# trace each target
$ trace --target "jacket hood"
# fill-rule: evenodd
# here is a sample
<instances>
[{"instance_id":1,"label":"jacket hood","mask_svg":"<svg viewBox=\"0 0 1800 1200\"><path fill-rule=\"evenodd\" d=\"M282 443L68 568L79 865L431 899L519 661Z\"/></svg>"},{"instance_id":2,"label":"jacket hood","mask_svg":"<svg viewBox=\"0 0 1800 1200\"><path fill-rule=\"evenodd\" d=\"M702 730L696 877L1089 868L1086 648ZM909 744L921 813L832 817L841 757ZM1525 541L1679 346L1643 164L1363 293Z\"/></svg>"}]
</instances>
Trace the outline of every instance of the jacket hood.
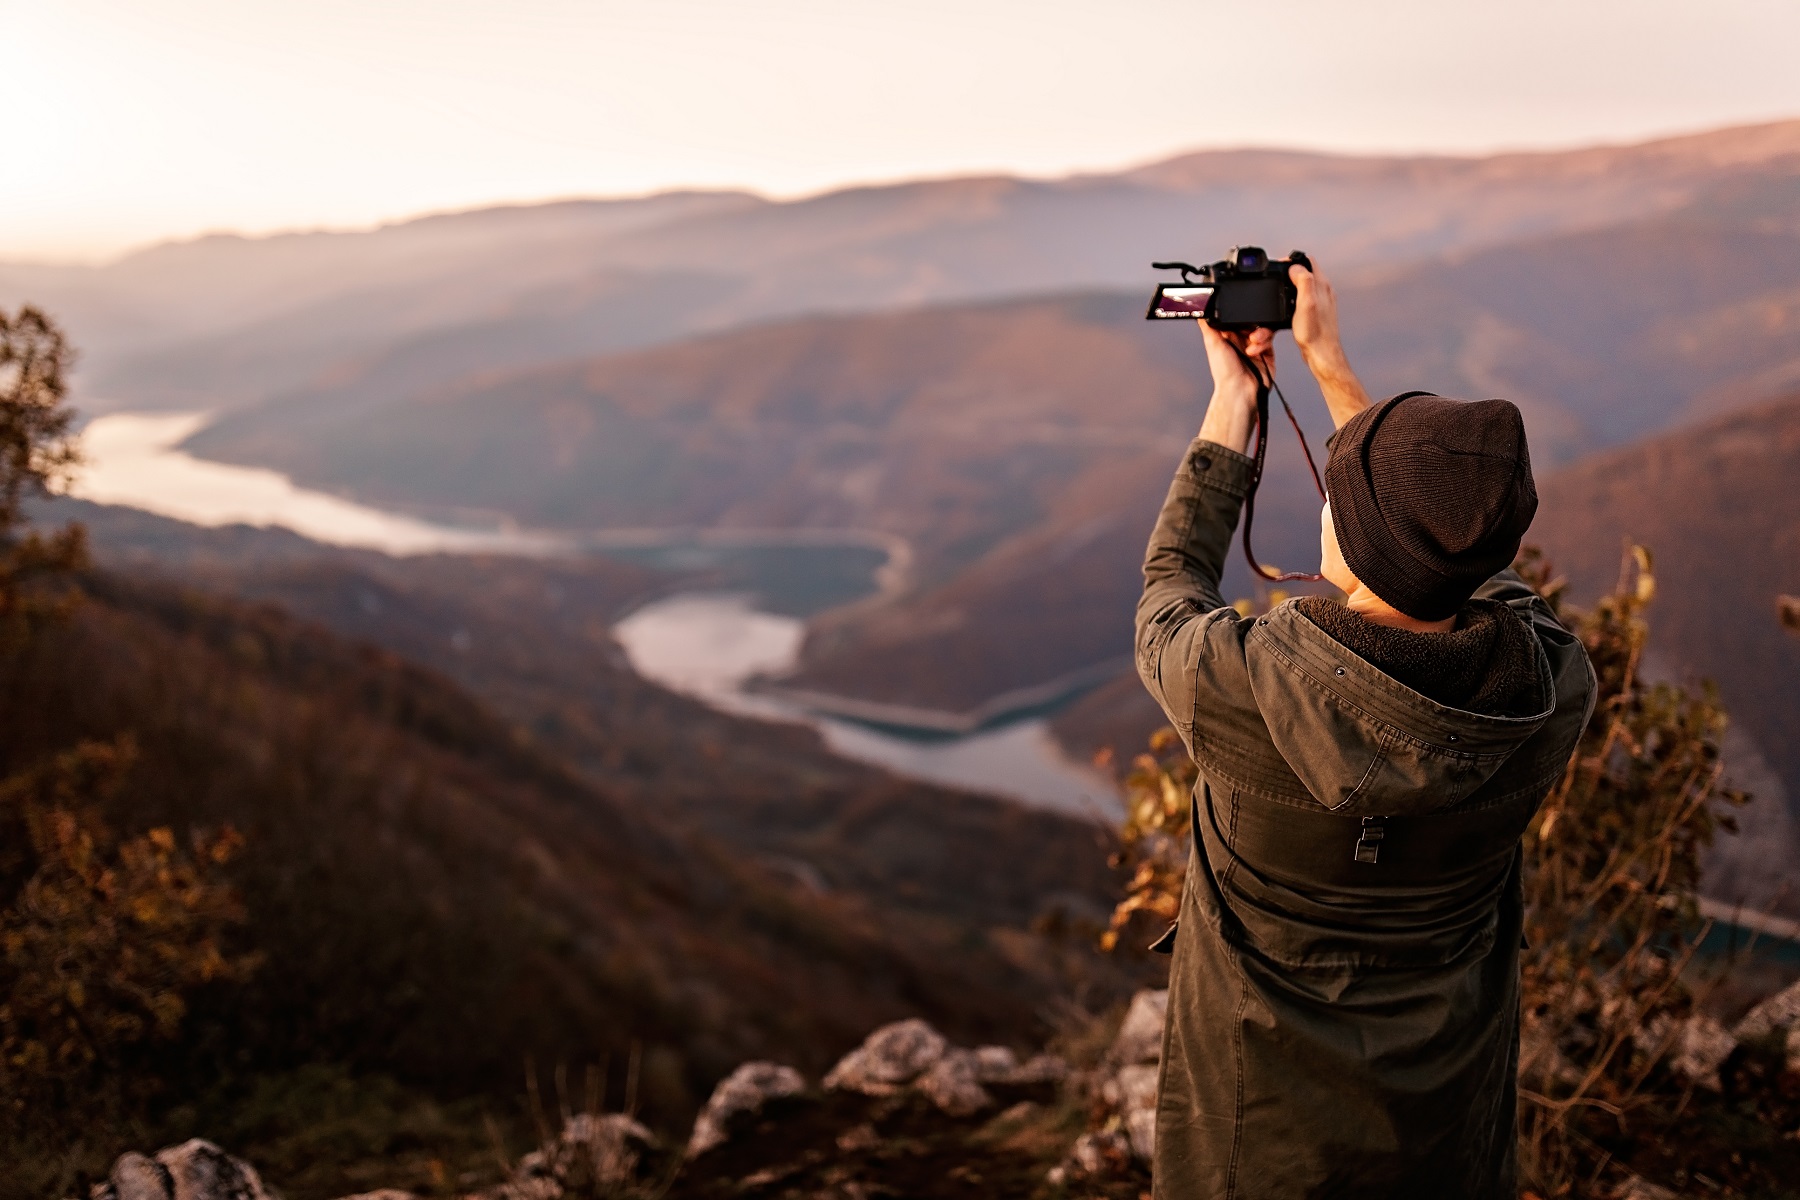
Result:
<instances>
[{"instance_id":1,"label":"jacket hood","mask_svg":"<svg viewBox=\"0 0 1800 1200\"><path fill-rule=\"evenodd\" d=\"M1531 638L1540 698L1530 715L1512 717L1483 714L1443 705L1394 679L1319 628L1291 600L1259 619L1245 641L1250 684L1274 747L1316 800L1327 808L1341 813L1396 816L1428 813L1457 805L1479 788L1550 719L1555 707L1555 683L1550 660L1538 638Z\"/></svg>"}]
</instances>

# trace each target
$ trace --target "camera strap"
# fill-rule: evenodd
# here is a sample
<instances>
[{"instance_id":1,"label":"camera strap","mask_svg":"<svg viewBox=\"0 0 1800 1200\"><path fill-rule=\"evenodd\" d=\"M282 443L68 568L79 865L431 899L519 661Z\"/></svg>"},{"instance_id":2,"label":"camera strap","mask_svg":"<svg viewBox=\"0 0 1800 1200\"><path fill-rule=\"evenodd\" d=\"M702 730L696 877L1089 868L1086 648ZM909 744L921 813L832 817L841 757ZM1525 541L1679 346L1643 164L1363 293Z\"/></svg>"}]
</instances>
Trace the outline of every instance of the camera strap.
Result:
<instances>
[{"instance_id":1,"label":"camera strap","mask_svg":"<svg viewBox=\"0 0 1800 1200\"><path fill-rule=\"evenodd\" d=\"M1255 502L1265 463L1270 412L1269 398L1272 390L1281 403L1285 413L1297 436L1321 502L1326 501L1326 492L1303 431L1290 405L1274 380L1272 370L1266 377L1258 364L1233 343L1233 347L1244 366L1257 381L1257 437L1250 482L1245 501L1242 543L1246 558L1253 573L1269 582L1322 581L1322 575L1304 572L1276 572L1261 565L1252 548L1252 530Z\"/></svg>"}]
</instances>

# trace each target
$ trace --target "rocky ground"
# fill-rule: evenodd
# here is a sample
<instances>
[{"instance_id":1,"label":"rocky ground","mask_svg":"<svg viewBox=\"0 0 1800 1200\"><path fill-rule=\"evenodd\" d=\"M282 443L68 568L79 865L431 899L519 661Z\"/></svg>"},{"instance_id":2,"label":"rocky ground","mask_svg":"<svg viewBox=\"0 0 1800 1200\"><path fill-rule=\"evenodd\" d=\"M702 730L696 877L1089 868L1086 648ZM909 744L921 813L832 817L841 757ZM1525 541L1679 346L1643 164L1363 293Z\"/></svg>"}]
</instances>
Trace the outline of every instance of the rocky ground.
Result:
<instances>
[{"instance_id":1,"label":"rocky ground","mask_svg":"<svg viewBox=\"0 0 1800 1200\"><path fill-rule=\"evenodd\" d=\"M903 1197L1148 1198L1156 1077L1167 992L1142 990L1134 998L1117 1032L1077 1063L1051 1053L1023 1059L1005 1047L957 1048L923 1020L902 1021L877 1030L815 1085L788 1066L746 1062L717 1086L684 1146L670 1145L627 1114L575 1114L541 1148L518 1161L506 1183L464 1195L462 1200L710 1200L727 1197L767 1197L771 1200L872 1200ZM1672 1068L1716 1101L1697 1119L1696 1138L1722 1113L1761 1126L1768 1146L1792 1146L1800 1136L1800 983L1759 1003L1731 1028L1697 1017L1684 1033ZM277 1200L252 1166L198 1139L151 1155L125 1153L90 1200ZM1674 1188L1633 1176L1614 1196L1662 1200L1689 1195L1785 1195L1778 1174L1794 1152L1724 1152L1717 1167L1696 1168L1697 1140L1675 1138L1666 1162L1642 1163ZM422 1200L409 1192L386 1189L342 1200Z\"/></svg>"}]
</instances>

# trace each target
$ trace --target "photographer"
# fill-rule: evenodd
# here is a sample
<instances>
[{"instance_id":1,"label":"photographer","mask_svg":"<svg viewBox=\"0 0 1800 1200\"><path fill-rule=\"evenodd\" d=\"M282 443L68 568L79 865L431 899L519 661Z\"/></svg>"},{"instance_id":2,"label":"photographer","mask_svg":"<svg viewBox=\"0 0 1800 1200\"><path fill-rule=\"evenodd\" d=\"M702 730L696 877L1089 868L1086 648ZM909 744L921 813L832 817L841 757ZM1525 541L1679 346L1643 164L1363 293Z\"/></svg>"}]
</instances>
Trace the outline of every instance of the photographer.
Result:
<instances>
[{"instance_id":1,"label":"photographer","mask_svg":"<svg viewBox=\"0 0 1800 1200\"><path fill-rule=\"evenodd\" d=\"M1325 473L1320 572L1345 598L1300 597L1256 618L1242 617L1221 598L1220 572L1251 481L1259 373L1274 378L1273 333L1222 333L1200 321L1215 387L1199 436L1184 455L1149 544L1135 640L1138 669L1200 768L1192 808L1193 844L1178 923L1156 946L1173 954L1154 1152L1157 1197L1443 1197L1515 1200L1522 834L1542 799L1561 777L1593 702L1595 681L1582 646L1510 568L1537 504L1519 410L1504 400L1461 402L1413 392L1374 405L1351 369L1338 336L1335 297L1325 278L1295 265L1294 338L1338 425Z\"/></svg>"}]
</instances>

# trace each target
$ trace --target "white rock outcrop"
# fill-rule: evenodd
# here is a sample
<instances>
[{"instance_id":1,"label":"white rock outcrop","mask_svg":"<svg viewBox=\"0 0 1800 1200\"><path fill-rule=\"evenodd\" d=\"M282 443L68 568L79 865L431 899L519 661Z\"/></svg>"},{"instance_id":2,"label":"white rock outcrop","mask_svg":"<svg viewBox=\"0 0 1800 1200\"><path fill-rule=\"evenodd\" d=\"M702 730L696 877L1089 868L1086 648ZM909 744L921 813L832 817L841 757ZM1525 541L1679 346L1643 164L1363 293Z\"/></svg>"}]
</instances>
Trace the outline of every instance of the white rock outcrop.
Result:
<instances>
[{"instance_id":1,"label":"white rock outcrop","mask_svg":"<svg viewBox=\"0 0 1800 1200\"><path fill-rule=\"evenodd\" d=\"M1713 1017L1705 1014L1695 1014L1677 1021L1665 1016L1652 1021L1634 1035L1634 1042L1640 1049L1653 1052L1665 1046L1669 1068L1676 1074L1698 1086L1717 1091L1722 1087L1718 1071L1739 1044L1738 1038Z\"/></svg>"},{"instance_id":2,"label":"white rock outcrop","mask_svg":"<svg viewBox=\"0 0 1800 1200\"><path fill-rule=\"evenodd\" d=\"M917 1079L913 1086L942 1111L951 1116L968 1116L994 1105L993 1097L981 1084L977 1052L964 1049L953 1049L948 1051Z\"/></svg>"},{"instance_id":3,"label":"white rock outcrop","mask_svg":"<svg viewBox=\"0 0 1800 1200\"><path fill-rule=\"evenodd\" d=\"M1732 1031L1738 1041L1756 1040L1778 1030L1791 1030L1800 1025L1800 981L1765 999L1752 1008Z\"/></svg>"},{"instance_id":4,"label":"white rock outcrop","mask_svg":"<svg viewBox=\"0 0 1800 1200\"><path fill-rule=\"evenodd\" d=\"M945 1037L923 1020L913 1019L881 1027L838 1063L824 1079L826 1089L854 1091L873 1096L891 1096L911 1087L947 1114L960 1117L980 1112L996 1103L988 1086L1021 1086L1059 1083L1069 1075L1069 1067L1061 1057L1044 1052L1022 1063L1012 1049L997 1044L968 1049L953 1047Z\"/></svg>"},{"instance_id":5,"label":"white rock outcrop","mask_svg":"<svg viewBox=\"0 0 1800 1200\"><path fill-rule=\"evenodd\" d=\"M1127 1137L1121 1132L1110 1130L1085 1132L1077 1139L1064 1162L1048 1171L1047 1180L1054 1187L1066 1186L1073 1177L1111 1175L1130 1162L1132 1152Z\"/></svg>"},{"instance_id":6,"label":"white rock outcrop","mask_svg":"<svg viewBox=\"0 0 1800 1200\"><path fill-rule=\"evenodd\" d=\"M984 1046L973 1050L977 1079L984 1084L1011 1086L1022 1086L1060 1083L1070 1075L1069 1064L1061 1057L1051 1053L1040 1053L1021 1063L1010 1048L999 1046Z\"/></svg>"},{"instance_id":7,"label":"white rock outcrop","mask_svg":"<svg viewBox=\"0 0 1800 1200\"><path fill-rule=\"evenodd\" d=\"M1168 989L1144 989L1134 995L1107 1057L1115 1064L1122 1065L1159 1061L1168 1001Z\"/></svg>"},{"instance_id":8,"label":"white rock outcrop","mask_svg":"<svg viewBox=\"0 0 1800 1200\"><path fill-rule=\"evenodd\" d=\"M272 1200L254 1167L202 1139L195 1139L159 1151L153 1159L131 1151L116 1159L107 1181L93 1188L92 1200Z\"/></svg>"},{"instance_id":9,"label":"white rock outcrop","mask_svg":"<svg viewBox=\"0 0 1800 1200\"><path fill-rule=\"evenodd\" d=\"M1117 1110L1132 1152L1138 1158L1146 1162L1152 1159L1154 1148L1158 1077L1158 1065L1138 1063L1122 1067L1103 1085L1102 1095Z\"/></svg>"},{"instance_id":10,"label":"white rock outcrop","mask_svg":"<svg viewBox=\"0 0 1800 1200\"><path fill-rule=\"evenodd\" d=\"M730 1137L729 1124L738 1116L759 1111L771 1100L803 1093L806 1089L805 1079L793 1068L774 1062L745 1062L718 1084L698 1116L686 1150L687 1157L692 1158L726 1142Z\"/></svg>"},{"instance_id":11,"label":"white rock outcrop","mask_svg":"<svg viewBox=\"0 0 1800 1200\"><path fill-rule=\"evenodd\" d=\"M1118 1143L1130 1156L1146 1163L1152 1160L1154 1150L1159 1066L1168 998L1167 989L1145 989L1135 994L1107 1055L1097 1083L1097 1094L1112 1114L1107 1128L1117 1129ZM1066 1165L1073 1169L1083 1169L1072 1161Z\"/></svg>"},{"instance_id":12,"label":"white rock outcrop","mask_svg":"<svg viewBox=\"0 0 1800 1200\"><path fill-rule=\"evenodd\" d=\"M950 1049L947 1039L924 1020L915 1018L890 1024L874 1031L860 1046L841 1059L825 1077L823 1086L832 1090L850 1090L873 1096L892 1095L912 1083L939 1061Z\"/></svg>"}]
</instances>

